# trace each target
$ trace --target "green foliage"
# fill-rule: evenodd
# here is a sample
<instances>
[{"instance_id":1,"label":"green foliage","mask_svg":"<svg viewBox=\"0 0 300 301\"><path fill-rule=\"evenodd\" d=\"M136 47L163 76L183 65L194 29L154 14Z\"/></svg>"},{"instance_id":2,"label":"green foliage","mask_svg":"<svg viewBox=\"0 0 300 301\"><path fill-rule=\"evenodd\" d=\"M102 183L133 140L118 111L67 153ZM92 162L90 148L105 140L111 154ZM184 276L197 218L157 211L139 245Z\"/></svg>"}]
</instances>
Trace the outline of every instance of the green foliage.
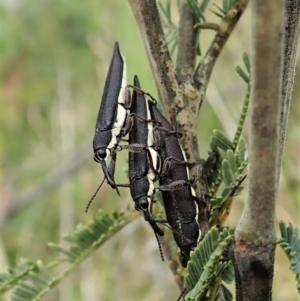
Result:
<instances>
[{"instance_id":1,"label":"green foliage","mask_svg":"<svg viewBox=\"0 0 300 301\"><path fill-rule=\"evenodd\" d=\"M237 4L238 0L224 0L222 1L223 3L223 10L226 15L236 4Z\"/></svg>"},{"instance_id":2,"label":"green foliage","mask_svg":"<svg viewBox=\"0 0 300 301\"><path fill-rule=\"evenodd\" d=\"M73 233L64 237L64 240L70 243L72 245L67 249L59 246L52 243L49 244L49 247L54 250L63 254L65 254L70 262L80 261L97 248L101 245L129 222L129 218L125 216L124 212L119 213L115 212L109 215L100 211L89 224L85 225L78 225Z\"/></svg>"},{"instance_id":3,"label":"green foliage","mask_svg":"<svg viewBox=\"0 0 300 301\"><path fill-rule=\"evenodd\" d=\"M249 84L249 75L246 74L240 66L237 66L235 67L236 71L247 84Z\"/></svg>"},{"instance_id":4,"label":"green foliage","mask_svg":"<svg viewBox=\"0 0 300 301\"><path fill-rule=\"evenodd\" d=\"M201 2L200 6L198 6L198 4L196 0L189 0L187 1L190 7L194 14L195 19L197 24L203 24L200 22L206 22L206 19L204 15L206 9L210 1L211 0L205 0ZM195 47L196 51L199 56L201 56L200 37L201 29L202 28L198 27L196 33L196 38L197 36Z\"/></svg>"},{"instance_id":5,"label":"green foliage","mask_svg":"<svg viewBox=\"0 0 300 301\"><path fill-rule=\"evenodd\" d=\"M218 145L218 148L225 150L226 146L230 145L233 147L228 147L226 152L222 152L218 151L219 155L219 158L212 176L206 180L207 184L208 194L210 195L211 199L210 221L211 225L222 225L228 217L233 199L233 197L239 194L243 188L239 187L245 178L244 173L248 163L247 159L245 158L246 148L245 140L241 137L239 138L239 142L234 151L234 144L227 139L220 140L221 135L219 131L217 136L213 136L219 139L219 140L213 139L219 143L217 145L215 142L214 146ZM217 196L215 195L223 180L224 186L221 195ZM215 147L214 149L215 153L217 150Z\"/></svg>"},{"instance_id":6,"label":"green foliage","mask_svg":"<svg viewBox=\"0 0 300 301\"><path fill-rule=\"evenodd\" d=\"M235 150L242 132L242 131L246 117L249 105L250 95L251 84L250 81L250 71L251 73L250 67L250 63L248 55L245 53L243 56L243 62L245 67L247 71L247 75L246 73L242 71L241 67L237 66L236 67L236 71L247 84L247 90L244 101L237 129L233 140L234 148ZM243 75L243 76L238 72L241 71Z\"/></svg>"},{"instance_id":7,"label":"green foliage","mask_svg":"<svg viewBox=\"0 0 300 301\"><path fill-rule=\"evenodd\" d=\"M211 199L210 222L211 225L222 225L226 220L229 214L233 198L240 193L242 189L240 186L245 177L244 173L248 163L248 161L245 156L247 150L246 143L243 137L241 136L248 109L250 96L250 63L247 54L244 53L243 60L247 73L243 71L241 67L236 67L236 71L247 84L247 90L235 135L232 141L225 136L220 130L214 130L210 140L210 149L218 155L218 159L212 174L206 181L207 191ZM222 193L217 196L216 194L222 182L223 180L224 186Z\"/></svg>"},{"instance_id":8,"label":"green foliage","mask_svg":"<svg viewBox=\"0 0 300 301\"><path fill-rule=\"evenodd\" d=\"M211 225L223 225L229 215L232 203L234 197L240 194L243 188L241 187L240 186L244 180L246 176L247 175L240 175L240 177L233 181L227 186L224 188L221 196L218 196L211 199L211 205L212 207L210 213L210 220L209 220Z\"/></svg>"},{"instance_id":9,"label":"green foliage","mask_svg":"<svg viewBox=\"0 0 300 301\"><path fill-rule=\"evenodd\" d=\"M167 0L164 7L163 3L158 1L158 5L160 10L160 14L162 19L162 23L166 32L166 40L168 44L171 55L173 54L177 46L178 40L178 24L174 24L172 20L171 9L171 0ZM202 22L206 22L205 18L204 13L210 1L210 0L203 0L199 6L197 0L188 0L187 2L193 12L196 22L200 23ZM198 55L201 55L200 44L199 45L200 27L196 33L197 38L195 48ZM179 12L182 4L182 0L177 0L177 8Z\"/></svg>"},{"instance_id":10,"label":"green foliage","mask_svg":"<svg viewBox=\"0 0 300 301\"><path fill-rule=\"evenodd\" d=\"M237 4L238 0L223 0L222 3L222 7L219 6L215 4L215 8L216 7L218 11L212 11L215 15L221 18L224 18L229 11Z\"/></svg>"},{"instance_id":11,"label":"green foliage","mask_svg":"<svg viewBox=\"0 0 300 301\"><path fill-rule=\"evenodd\" d=\"M282 239L279 239L278 243L282 248L288 257L290 261L291 265L291 269L296 276L297 287L299 294L300 292L300 247L299 228L295 228L290 224L287 228L285 223L282 221L279 223L281 235Z\"/></svg>"},{"instance_id":12,"label":"green foliage","mask_svg":"<svg viewBox=\"0 0 300 301\"><path fill-rule=\"evenodd\" d=\"M171 5L171 0L167 0L165 4L165 7L159 0L158 5L158 6L160 10L161 19L163 26L165 30L166 31L165 36L167 43L169 46L169 50L172 56L177 46L178 42L178 25L173 23L172 19L171 10L172 12ZM180 10L182 0L176 0L178 12Z\"/></svg>"},{"instance_id":13,"label":"green foliage","mask_svg":"<svg viewBox=\"0 0 300 301\"><path fill-rule=\"evenodd\" d=\"M52 276L40 260L35 263L36 269L31 271L27 274L25 279L19 282L13 290L12 295L12 301L23 301L27 300L34 301L39 300L52 288L59 283L61 279Z\"/></svg>"},{"instance_id":14,"label":"green foliage","mask_svg":"<svg viewBox=\"0 0 300 301\"><path fill-rule=\"evenodd\" d=\"M0 53L9 63L5 67L2 77L5 83L10 71L18 73L19 69L13 69L19 65L26 68L21 71L28 75L20 89L16 86L17 96L20 101L20 111L27 111L27 105L49 97L55 89L58 62L54 62L58 56L61 61L69 60L72 62L74 86L83 78L94 63L93 58L88 59L85 30L91 27L89 13L75 2L68 12L60 13L54 23L47 14L44 22L33 21L44 11L37 5L31 15L26 17L13 27L5 28L7 21L3 15L1 36L11 37L1 46ZM65 238L70 244L70 248L63 248L57 245L49 244L52 249L64 255L64 259L47 265L40 260L32 261L21 259L16 267L8 269L7 273L0 275L0 294L13 289L12 300L38 300L70 273L96 248L102 244L109 236L109 230L106 226L112 224L103 216L102 223L94 222L87 226L79 226L73 234ZM210 213L210 219L211 225L222 225L229 211L233 197L238 194L240 190L239 185L242 179L242 175L247 163L245 158L246 144L241 134L248 106L250 90L250 68L248 56L243 59L247 71L237 66L236 71L247 84L248 88L243 110L235 137L232 141L218 130L213 131L212 142L212 149L220 154L220 159L217 163L218 168L214 180L208 179L208 183L210 188L212 209ZM210 239L214 235L206 237L196 250L189 264L186 280L189 284L190 294L186 297L192 300L200 300L207 297L211 300L217 299L219 294L223 294L226 300L232 300L232 295L221 281L230 283L234 276L232 266L229 261L220 261L223 255L222 251L227 245L229 237L219 238L215 240ZM282 238L279 242L291 261L291 268L296 276L298 290L300 291L300 284L299 229L280 223ZM23 141L29 138L28 132L22 131L25 139L14 139L20 136L18 132L11 131L9 135L15 138L10 140L8 135L3 141L12 141L19 147L8 147L7 149L17 149L16 154L9 152L17 163L26 153L27 144ZM171 12L171 1L167 1L167 5L164 13L173 31L168 37L168 42L172 44L171 51L173 52L177 44L178 33L177 26L172 23ZM196 1L189 0L188 4L192 7L198 22L206 22L203 12L210 1L202 1L201 6L196 6ZM36 28L40 29L39 37L47 34L48 39L34 41L30 37L27 41L28 33ZM47 117L47 113L51 108L51 102L40 103L41 117ZM54 269L63 264L68 266L63 273L56 273ZM56 24L58 34L53 31L47 32L49 23ZM224 1L222 11L223 15L230 10L230 5ZM219 196L214 195L223 181L225 187ZM49 47L56 40L60 41L60 46L53 48ZM25 122L24 116L19 114L20 124ZM22 27L27 28L27 32L17 33ZM99 230L104 236L95 231L98 226L104 228ZM30 59L26 60L30 52L34 53ZM73 62L85 62L76 66ZM1 123L6 123L6 119L2 118ZM33 61L43 62L37 65ZM53 81L46 81L50 77ZM13 125L15 120L10 120ZM181 1L177 1L178 7Z\"/></svg>"},{"instance_id":15,"label":"green foliage","mask_svg":"<svg viewBox=\"0 0 300 301\"><path fill-rule=\"evenodd\" d=\"M187 267L187 272L185 276L185 285L189 293L186 296L185 300L195 300L199 301L204 300L217 300L218 296L220 293L222 281L229 283L233 282L234 276L231 261L225 260L223 254L231 240L232 230L225 228L220 232L216 227L212 227L197 247L191 254L191 258ZM230 300L233 298L229 298L225 300Z\"/></svg>"},{"instance_id":16,"label":"green foliage","mask_svg":"<svg viewBox=\"0 0 300 301\"><path fill-rule=\"evenodd\" d=\"M210 221L211 225L222 225L228 217L233 198L240 193L242 189L240 185L245 178L244 173L248 163L247 159L245 158L246 148L246 143L243 137L239 137L238 145L236 145L225 137L220 131L214 130L214 135L211 139L211 146L213 151L219 154L219 156L211 177L206 180L207 191L211 199ZM215 195L220 186L223 180L224 186L221 195L217 196ZM238 139L236 135L234 139Z\"/></svg>"},{"instance_id":17,"label":"green foliage","mask_svg":"<svg viewBox=\"0 0 300 301\"><path fill-rule=\"evenodd\" d=\"M4 273L0 274L0 292L1 294L10 289L15 285L21 280L27 277L27 276L29 272L37 270L38 266L37 264L29 260L25 259L20 259L19 263L16 267L12 268L8 268L7 273Z\"/></svg>"},{"instance_id":18,"label":"green foliage","mask_svg":"<svg viewBox=\"0 0 300 301\"><path fill-rule=\"evenodd\" d=\"M40 259L35 262L27 260L20 260L16 267L8 269L7 273L0 275L0 294L13 288L12 301L18 301L28 300L32 301L39 300L50 290L59 284L65 278L78 267L80 263L91 255L94 251L128 223L132 219L123 212L119 213L115 212L109 214L99 211L92 221L85 225L78 225L73 233L63 238L70 245L66 248L49 242L49 247L53 250L64 255L62 260L60 255L58 260L46 267ZM67 265L62 272L61 270L55 275L49 272L55 267L62 264Z\"/></svg>"},{"instance_id":19,"label":"green foliage","mask_svg":"<svg viewBox=\"0 0 300 301\"><path fill-rule=\"evenodd\" d=\"M209 1L206 1L206 3L204 5L198 6L198 2L195 0L187 0L187 2L189 5L195 16L196 22L200 23L201 21L206 22L206 20L203 13Z\"/></svg>"},{"instance_id":20,"label":"green foliage","mask_svg":"<svg viewBox=\"0 0 300 301\"><path fill-rule=\"evenodd\" d=\"M213 151L217 151L218 149L219 148L225 151L226 151L229 149L234 149L234 144L220 131L216 129L213 131L213 135L211 138L210 146Z\"/></svg>"},{"instance_id":21,"label":"green foliage","mask_svg":"<svg viewBox=\"0 0 300 301\"><path fill-rule=\"evenodd\" d=\"M245 139L241 136L248 109L250 96L250 65L248 56L245 53L243 60L247 73L243 71L241 67L236 67L237 72L248 85L247 90L237 128L233 140L228 139L221 131L215 129L210 139L210 143L211 151L218 154L218 158L216 164L210 177L206 178L206 187L210 200L211 205L210 216L210 225L222 225L226 220L229 214L233 198L240 193L242 189L240 186L245 178L245 172L248 162L245 156L247 151ZM224 187L220 195L215 195L223 181Z\"/></svg>"}]
</instances>

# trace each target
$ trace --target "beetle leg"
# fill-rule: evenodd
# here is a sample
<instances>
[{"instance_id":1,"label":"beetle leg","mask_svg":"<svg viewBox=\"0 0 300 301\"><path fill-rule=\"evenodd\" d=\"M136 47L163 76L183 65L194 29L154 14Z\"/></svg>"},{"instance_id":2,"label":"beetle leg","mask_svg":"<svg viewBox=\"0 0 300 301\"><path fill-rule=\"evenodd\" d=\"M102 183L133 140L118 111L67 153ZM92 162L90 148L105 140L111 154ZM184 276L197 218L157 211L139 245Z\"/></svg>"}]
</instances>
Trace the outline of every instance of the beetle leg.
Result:
<instances>
[{"instance_id":1,"label":"beetle leg","mask_svg":"<svg viewBox=\"0 0 300 301\"><path fill-rule=\"evenodd\" d=\"M125 102L125 108L129 110L131 107L132 100L131 95L131 94L128 84L125 88L125 99L124 104Z\"/></svg>"},{"instance_id":2,"label":"beetle leg","mask_svg":"<svg viewBox=\"0 0 300 301\"><path fill-rule=\"evenodd\" d=\"M182 137L182 133L180 133L176 131L166 129L163 127L159 126L154 130L162 131L166 133L168 135L174 135L178 138L181 138Z\"/></svg>"},{"instance_id":3,"label":"beetle leg","mask_svg":"<svg viewBox=\"0 0 300 301\"><path fill-rule=\"evenodd\" d=\"M172 156L167 158L166 158L163 165L161 172L161 176L165 176L168 171L172 163L172 161L176 164L180 165L184 165L190 168L196 165L194 164L196 163L191 163L177 159L177 158Z\"/></svg>"},{"instance_id":4,"label":"beetle leg","mask_svg":"<svg viewBox=\"0 0 300 301\"><path fill-rule=\"evenodd\" d=\"M134 143L130 143L132 144L122 145L118 145L116 148L117 151L128 150L126 151L133 152L141 152L147 149L147 146L142 144Z\"/></svg>"},{"instance_id":5,"label":"beetle leg","mask_svg":"<svg viewBox=\"0 0 300 301\"><path fill-rule=\"evenodd\" d=\"M117 187L128 188L130 187L130 184L116 184Z\"/></svg>"},{"instance_id":6,"label":"beetle leg","mask_svg":"<svg viewBox=\"0 0 300 301\"><path fill-rule=\"evenodd\" d=\"M180 189L183 187L188 186L190 186L190 183L184 180L176 180L178 181L174 181L169 184L162 185L157 188L158 190L163 191L172 191Z\"/></svg>"},{"instance_id":7,"label":"beetle leg","mask_svg":"<svg viewBox=\"0 0 300 301\"><path fill-rule=\"evenodd\" d=\"M136 86L130 85L127 86L138 92L141 94L142 94L149 97L152 102L156 105L157 101L156 100L151 94L144 91L140 88Z\"/></svg>"},{"instance_id":8,"label":"beetle leg","mask_svg":"<svg viewBox=\"0 0 300 301\"><path fill-rule=\"evenodd\" d=\"M121 196L117 186L113 178L115 169L115 164L116 160L112 158L112 159L108 167L107 166L105 161L101 161L101 165L106 179L108 184L114 189L115 189L118 195Z\"/></svg>"},{"instance_id":9,"label":"beetle leg","mask_svg":"<svg viewBox=\"0 0 300 301\"><path fill-rule=\"evenodd\" d=\"M162 236L164 235L164 233L158 226L152 216L149 210L145 210L144 212L143 210L145 220L148 221L154 231L157 235Z\"/></svg>"}]
</instances>

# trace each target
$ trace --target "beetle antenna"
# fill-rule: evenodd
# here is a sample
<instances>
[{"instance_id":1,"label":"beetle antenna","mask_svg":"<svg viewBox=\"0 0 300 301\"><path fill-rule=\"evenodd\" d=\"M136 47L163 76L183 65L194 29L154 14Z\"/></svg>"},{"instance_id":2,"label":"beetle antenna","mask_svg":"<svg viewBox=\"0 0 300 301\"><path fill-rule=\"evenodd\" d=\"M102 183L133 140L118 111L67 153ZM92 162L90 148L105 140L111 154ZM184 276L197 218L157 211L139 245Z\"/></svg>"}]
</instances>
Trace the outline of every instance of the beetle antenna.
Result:
<instances>
[{"instance_id":1,"label":"beetle antenna","mask_svg":"<svg viewBox=\"0 0 300 301\"><path fill-rule=\"evenodd\" d=\"M91 198L87 204L85 208L85 212L87 213L89 209L90 206L98 193L103 184L105 180L105 176L102 181Z\"/></svg>"},{"instance_id":2,"label":"beetle antenna","mask_svg":"<svg viewBox=\"0 0 300 301\"><path fill-rule=\"evenodd\" d=\"M162 261L166 261L164 259L163 250L162 252L162 247L157 234L155 233L157 232L154 232L158 245L160 256Z\"/></svg>"}]
</instances>

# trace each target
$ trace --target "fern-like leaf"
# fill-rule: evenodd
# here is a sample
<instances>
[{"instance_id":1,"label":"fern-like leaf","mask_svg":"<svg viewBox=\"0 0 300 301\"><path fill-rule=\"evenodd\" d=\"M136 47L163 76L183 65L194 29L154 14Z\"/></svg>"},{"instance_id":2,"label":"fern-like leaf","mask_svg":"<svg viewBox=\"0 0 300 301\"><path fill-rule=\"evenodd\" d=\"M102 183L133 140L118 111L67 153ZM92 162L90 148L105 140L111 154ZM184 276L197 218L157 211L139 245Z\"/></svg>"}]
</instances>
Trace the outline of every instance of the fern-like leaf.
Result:
<instances>
[{"instance_id":1,"label":"fern-like leaf","mask_svg":"<svg viewBox=\"0 0 300 301\"><path fill-rule=\"evenodd\" d=\"M84 259L88 253L89 254L97 248L118 231L129 221L125 216L124 212L119 213L115 212L113 214L109 215L99 210L99 212L88 225L78 225L73 233L64 237L64 240L72 244L67 248L62 248L52 243L48 245L51 248L66 255L71 263L78 260L81 261L82 256Z\"/></svg>"},{"instance_id":2,"label":"fern-like leaf","mask_svg":"<svg viewBox=\"0 0 300 301\"><path fill-rule=\"evenodd\" d=\"M218 202L215 201L211 204L215 204L212 207L210 214L210 224L213 225L223 225L229 215L230 211L230 210L234 196L239 195L242 189L240 186L246 177L246 173L238 179L237 180L234 185L231 189L227 189L233 184L224 188L223 192L223 196L222 198L218 198Z\"/></svg>"},{"instance_id":3,"label":"fern-like leaf","mask_svg":"<svg viewBox=\"0 0 300 301\"><path fill-rule=\"evenodd\" d=\"M222 149L225 151L227 151L229 149L234 149L234 145L222 132L217 129L216 129L214 130L213 131L213 140L215 140L216 146L211 150L216 151L217 151L218 148Z\"/></svg>"},{"instance_id":4,"label":"fern-like leaf","mask_svg":"<svg viewBox=\"0 0 300 301\"><path fill-rule=\"evenodd\" d=\"M37 270L37 265L36 263L26 259L20 259L18 265L13 268L9 268L7 272L8 273L4 273L0 274L0 294L2 294L13 287L14 285L23 279L24 279L28 276L29 272Z\"/></svg>"},{"instance_id":5,"label":"fern-like leaf","mask_svg":"<svg viewBox=\"0 0 300 301\"><path fill-rule=\"evenodd\" d=\"M52 243L48 244L50 248L55 251L65 255L65 260L59 259L50 265L46 266L42 261L33 262L26 260L22 260L15 268L10 268L6 274L0 274L0 292L2 293L13 288L12 297L12 301L35 301L39 300L49 291L56 286L65 278L78 267L81 262L88 257L101 245L133 219L133 216L126 216L124 212L119 213L115 212L111 214L106 214L101 211L99 211L92 221L86 225L78 225L74 233L65 237L65 241L69 242L69 247L61 247ZM65 271L54 272L51 270L63 262L66 266Z\"/></svg>"},{"instance_id":6,"label":"fern-like leaf","mask_svg":"<svg viewBox=\"0 0 300 301\"><path fill-rule=\"evenodd\" d=\"M239 139L235 154L236 160L236 162L245 162L246 158L245 157L247 149L246 142L244 138L243 137L239 137L241 138Z\"/></svg>"},{"instance_id":7,"label":"fern-like leaf","mask_svg":"<svg viewBox=\"0 0 300 301\"><path fill-rule=\"evenodd\" d=\"M232 201L234 196L239 194L242 189L238 186L242 183L240 181L244 176L248 162L245 157L247 149L245 139L241 136L242 132L248 110L250 97L250 64L248 55L244 53L243 60L246 71L243 71L241 67L236 67L236 69L241 76L248 84L247 90L235 135L232 141L225 136L220 130L213 130L213 135L210 139L210 144L211 150L219 155L218 161L210 177L206 181L206 190L210 199L211 206L210 217L210 221L211 225L222 225L229 214ZM220 196L215 195L223 181L225 186ZM231 3L223 2L223 5L234 5Z\"/></svg>"},{"instance_id":8,"label":"fern-like leaf","mask_svg":"<svg viewBox=\"0 0 300 301\"><path fill-rule=\"evenodd\" d=\"M291 265L291 269L296 276L297 286L298 291L300 294L300 247L299 228L295 228L290 224L287 228L285 223L282 220L279 225L280 227L281 237L282 237L278 242L278 243L282 248L290 260Z\"/></svg>"},{"instance_id":9,"label":"fern-like leaf","mask_svg":"<svg viewBox=\"0 0 300 301\"><path fill-rule=\"evenodd\" d=\"M173 25L171 15L171 1L169 0L167 1L165 7L159 0L158 5L159 6L161 13L161 17L162 15L165 19L164 22L166 22L168 24Z\"/></svg>"},{"instance_id":10,"label":"fern-like leaf","mask_svg":"<svg viewBox=\"0 0 300 301\"><path fill-rule=\"evenodd\" d=\"M206 9L210 1L211 0L203 0L200 5L200 9L203 14Z\"/></svg>"},{"instance_id":11,"label":"fern-like leaf","mask_svg":"<svg viewBox=\"0 0 300 301\"><path fill-rule=\"evenodd\" d=\"M224 228L221 235L217 228L213 226L203 239L192 253L187 268L187 272L185 276L185 283L186 287L189 292L184 299L189 300L196 300L200 301L205 299L208 292L218 295L222 278L222 274L231 263L228 261L220 261L226 248L231 240L231 234L226 228Z\"/></svg>"},{"instance_id":12,"label":"fern-like leaf","mask_svg":"<svg viewBox=\"0 0 300 301\"><path fill-rule=\"evenodd\" d=\"M51 275L41 261L37 261L36 265L38 269L29 272L26 281L21 281L13 290L12 297L12 301L24 301L29 300L33 301L40 300L56 283L56 278Z\"/></svg>"},{"instance_id":13,"label":"fern-like leaf","mask_svg":"<svg viewBox=\"0 0 300 301\"><path fill-rule=\"evenodd\" d=\"M210 1L211 0L203 0L199 6L197 0L187 0L187 2L194 14L197 25L205 24L206 20L204 13ZM197 29L195 34L197 38L195 39L195 43L194 48L196 51L197 55L201 56L200 37L201 30L201 26L196 26ZM200 23L203 22L205 23Z\"/></svg>"},{"instance_id":14,"label":"fern-like leaf","mask_svg":"<svg viewBox=\"0 0 300 301\"><path fill-rule=\"evenodd\" d=\"M250 76L250 69L251 71L250 66L250 61L249 57L247 53L244 53L243 57L243 61L247 71Z\"/></svg>"},{"instance_id":15,"label":"fern-like leaf","mask_svg":"<svg viewBox=\"0 0 300 301\"><path fill-rule=\"evenodd\" d=\"M246 76L248 80L247 82L248 86L247 85L247 90L244 101L238 125L233 141L234 146L234 150L236 150L237 145L240 138L248 110L250 98L250 92L251 88L250 79L250 64L249 59L247 54L244 54L243 59L243 61L247 70L248 74L249 75L244 75ZM240 67L239 68L242 70Z\"/></svg>"},{"instance_id":16,"label":"fern-like leaf","mask_svg":"<svg viewBox=\"0 0 300 301\"><path fill-rule=\"evenodd\" d=\"M198 5L197 1L195 0L187 0L187 2L189 5L195 16L196 20L196 22L201 22L201 20L204 22L206 22L205 18L203 14L203 10L202 12L201 9ZM205 5L204 8L206 7Z\"/></svg>"},{"instance_id":17,"label":"fern-like leaf","mask_svg":"<svg viewBox=\"0 0 300 301\"><path fill-rule=\"evenodd\" d=\"M162 24L165 30L165 35L167 43L169 47L170 54L172 55L175 51L178 41L178 25L174 24L172 20L172 18L171 11L172 13L171 4L172 4L171 0L167 0L164 6L159 0L158 5L158 6L160 10L160 13ZM181 1L177 0L177 7L179 11L181 6Z\"/></svg>"}]
</instances>

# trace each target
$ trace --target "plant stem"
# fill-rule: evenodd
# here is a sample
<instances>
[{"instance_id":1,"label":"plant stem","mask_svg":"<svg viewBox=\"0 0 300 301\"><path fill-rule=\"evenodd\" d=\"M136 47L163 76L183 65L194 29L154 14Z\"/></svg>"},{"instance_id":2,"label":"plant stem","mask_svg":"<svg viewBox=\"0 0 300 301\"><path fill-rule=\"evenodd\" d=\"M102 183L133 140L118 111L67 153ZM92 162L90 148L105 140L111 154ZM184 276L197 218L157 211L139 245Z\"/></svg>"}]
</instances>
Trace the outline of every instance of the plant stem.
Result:
<instances>
[{"instance_id":1,"label":"plant stem","mask_svg":"<svg viewBox=\"0 0 300 301\"><path fill-rule=\"evenodd\" d=\"M249 188L245 207L235 233L235 240L232 247L233 251L232 258L235 267L237 300L242 301L259 301L272 300L272 289L276 235L275 226L275 208L277 189L279 134L279 120L281 95L283 51L284 31L284 0L265 0L263 6L259 0L253 0L252 5L253 16L252 27L253 44L252 73L251 78L253 79L251 93L252 99L251 126L249 148L249 170L248 174Z\"/></svg>"},{"instance_id":2,"label":"plant stem","mask_svg":"<svg viewBox=\"0 0 300 301\"><path fill-rule=\"evenodd\" d=\"M280 174L285 142L286 132L288 124L288 118L289 114L293 88L294 84L296 63L297 53L299 43L300 21L300 2L297 0L286 0L285 32L284 53L283 71L282 80L282 99L281 106L280 123L279 152L278 171L278 175L277 182L279 186Z\"/></svg>"}]
</instances>

